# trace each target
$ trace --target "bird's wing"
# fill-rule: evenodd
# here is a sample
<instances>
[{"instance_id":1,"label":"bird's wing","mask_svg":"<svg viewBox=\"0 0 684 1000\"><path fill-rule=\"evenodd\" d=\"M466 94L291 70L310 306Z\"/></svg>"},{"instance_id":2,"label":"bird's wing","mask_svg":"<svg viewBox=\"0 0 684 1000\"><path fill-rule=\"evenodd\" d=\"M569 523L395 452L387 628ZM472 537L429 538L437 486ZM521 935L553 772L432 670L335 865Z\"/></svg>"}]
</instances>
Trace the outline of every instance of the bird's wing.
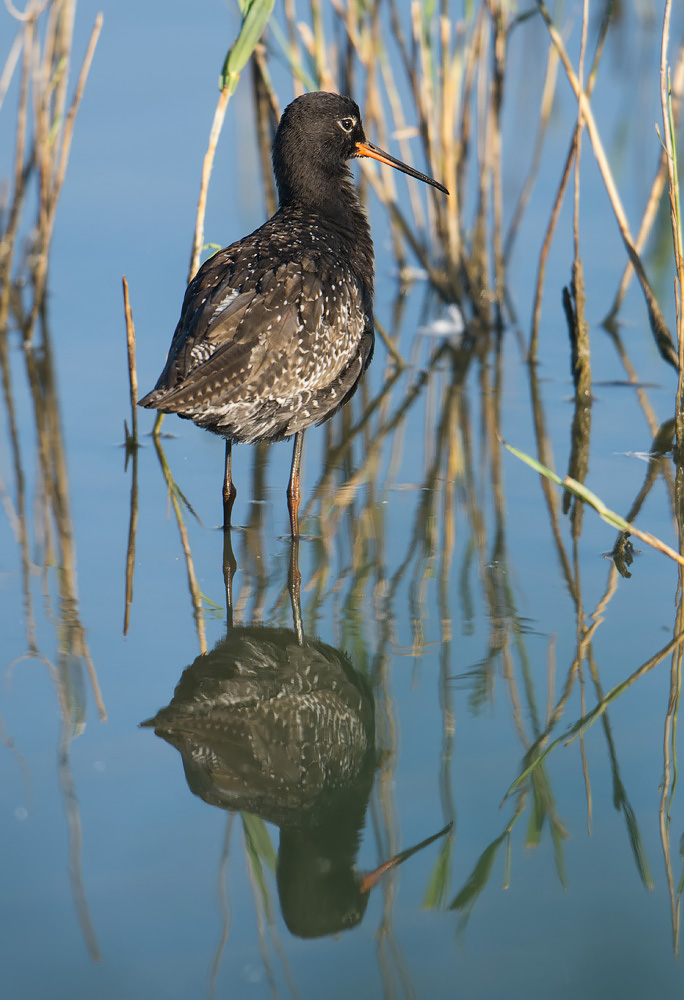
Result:
<instances>
[{"instance_id":1,"label":"bird's wing","mask_svg":"<svg viewBox=\"0 0 684 1000\"><path fill-rule=\"evenodd\" d=\"M170 412L219 403L223 406L256 390L262 398L281 398L306 388L317 390L338 376L348 359L342 340L360 340L366 322L359 307L361 293L353 279L311 256L282 263L260 257L256 266L251 257L241 253L231 260L229 247L206 263L188 288L166 366L154 391L141 401L142 405L161 406Z\"/></svg>"}]
</instances>

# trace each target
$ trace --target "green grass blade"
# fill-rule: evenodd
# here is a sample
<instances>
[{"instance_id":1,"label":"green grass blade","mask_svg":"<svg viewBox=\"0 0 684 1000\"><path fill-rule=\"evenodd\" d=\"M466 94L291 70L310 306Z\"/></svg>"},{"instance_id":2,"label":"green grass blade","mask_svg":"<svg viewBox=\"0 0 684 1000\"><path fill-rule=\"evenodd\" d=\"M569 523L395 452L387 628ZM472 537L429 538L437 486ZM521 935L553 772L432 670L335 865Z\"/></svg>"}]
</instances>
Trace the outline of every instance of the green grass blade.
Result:
<instances>
[{"instance_id":1,"label":"green grass blade","mask_svg":"<svg viewBox=\"0 0 684 1000\"><path fill-rule=\"evenodd\" d=\"M500 845L507 838L507 833L504 833L490 844L481 855L468 880L449 906L449 910L460 910L471 909L477 899L488 883Z\"/></svg>"},{"instance_id":2,"label":"green grass blade","mask_svg":"<svg viewBox=\"0 0 684 1000\"><path fill-rule=\"evenodd\" d=\"M567 881L565 868L563 848L564 832L563 828L550 817L550 830L554 853L554 859L557 872L560 881L563 888L567 888Z\"/></svg>"},{"instance_id":3,"label":"green grass blade","mask_svg":"<svg viewBox=\"0 0 684 1000\"><path fill-rule=\"evenodd\" d=\"M540 844L544 822L547 816L547 810L543 795L541 794L537 782L533 781L533 801L528 823L526 838L526 846L529 848L535 848Z\"/></svg>"},{"instance_id":4,"label":"green grass blade","mask_svg":"<svg viewBox=\"0 0 684 1000\"><path fill-rule=\"evenodd\" d=\"M267 867L274 873L276 868L277 854L265 824L261 818L246 812L242 812L241 816L246 836L250 844Z\"/></svg>"},{"instance_id":5,"label":"green grass blade","mask_svg":"<svg viewBox=\"0 0 684 1000\"><path fill-rule=\"evenodd\" d=\"M269 893L264 874L264 864L273 871L275 871L276 853L263 821L257 816L244 812L241 815L246 849L253 875L260 894L267 921L271 923L272 917Z\"/></svg>"},{"instance_id":6,"label":"green grass blade","mask_svg":"<svg viewBox=\"0 0 684 1000\"><path fill-rule=\"evenodd\" d=\"M546 478L551 480L561 486L593 507L604 521L621 531L634 535L653 548L661 552L680 564L684 566L684 557L652 534L640 530L628 522L618 514L607 507L599 497L576 480L569 476L562 479L554 472L530 456L505 442L502 442L509 452Z\"/></svg>"},{"instance_id":7,"label":"green grass blade","mask_svg":"<svg viewBox=\"0 0 684 1000\"><path fill-rule=\"evenodd\" d=\"M249 3L245 1L242 7L243 16L239 33L235 41L227 53L222 70L219 83L221 91L227 86L231 94L235 91L240 74L253 52L270 18L274 4L274 0L253 0Z\"/></svg>"},{"instance_id":8,"label":"green grass blade","mask_svg":"<svg viewBox=\"0 0 684 1000\"><path fill-rule=\"evenodd\" d=\"M622 810L626 821L630 843L639 874L643 884L648 890L653 889L654 885L649 866L645 850L634 811L625 798L622 804Z\"/></svg>"},{"instance_id":9,"label":"green grass blade","mask_svg":"<svg viewBox=\"0 0 684 1000\"><path fill-rule=\"evenodd\" d=\"M447 837L439 853L426 888L422 904L424 908L433 909L441 907L448 891L450 882L453 851L453 837Z\"/></svg>"}]
</instances>

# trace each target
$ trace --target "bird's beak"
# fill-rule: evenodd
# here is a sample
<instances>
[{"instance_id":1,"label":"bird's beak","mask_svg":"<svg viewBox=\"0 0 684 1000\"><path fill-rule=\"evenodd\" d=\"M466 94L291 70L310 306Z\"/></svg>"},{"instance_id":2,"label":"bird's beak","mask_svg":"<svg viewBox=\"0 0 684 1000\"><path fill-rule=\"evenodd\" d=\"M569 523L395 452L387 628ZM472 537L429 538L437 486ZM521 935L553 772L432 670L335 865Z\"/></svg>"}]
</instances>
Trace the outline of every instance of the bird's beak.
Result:
<instances>
[{"instance_id":1,"label":"bird's beak","mask_svg":"<svg viewBox=\"0 0 684 1000\"><path fill-rule=\"evenodd\" d=\"M432 178L416 170L377 147L371 143L365 141L356 143L356 151L354 155L360 157L369 157L391 166L403 172L408 175L420 180L433 186L447 195L449 195L449 191L443 185Z\"/></svg>"},{"instance_id":2,"label":"bird's beak","mask_svg":"<svg viewBox=\"0 0 684 1000\"><path fill-rule=\"evenodd\" d=\"M411 856L429 845L439 838L450 832L453 826L452 821L440 831L412 847L401 852L382 864L374 870L365 874L360 880L359 886L361 893L368 893L374 888L385 873L401 864ZM422 179L422 175L417 175Z\"/></svg>"}]
</instances>

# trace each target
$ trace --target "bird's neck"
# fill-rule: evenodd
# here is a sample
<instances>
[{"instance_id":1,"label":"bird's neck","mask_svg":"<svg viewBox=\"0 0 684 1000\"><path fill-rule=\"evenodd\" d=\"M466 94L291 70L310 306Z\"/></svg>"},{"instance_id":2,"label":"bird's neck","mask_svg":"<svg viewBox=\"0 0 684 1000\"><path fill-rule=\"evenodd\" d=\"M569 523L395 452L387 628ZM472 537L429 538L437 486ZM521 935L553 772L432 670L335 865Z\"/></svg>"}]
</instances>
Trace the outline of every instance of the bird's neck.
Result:
<instances>
[{"instance_id":1,"label":"bird's neck","mask_svg":"<svg viewBox=\"0 0 684 1000\"><path fill-rule=\"evenodd\" d=\"M348 246L350 263L357 267L363 280L372 288L374 269L374 255L369 223L365 212L360 202L350 174L348 176L331 178L327 184L323 177L316 189L307 191L307 198L281 197L281 213L293 212L314 217L319 225L333 233Z\"/></svg>"}]
</instances>

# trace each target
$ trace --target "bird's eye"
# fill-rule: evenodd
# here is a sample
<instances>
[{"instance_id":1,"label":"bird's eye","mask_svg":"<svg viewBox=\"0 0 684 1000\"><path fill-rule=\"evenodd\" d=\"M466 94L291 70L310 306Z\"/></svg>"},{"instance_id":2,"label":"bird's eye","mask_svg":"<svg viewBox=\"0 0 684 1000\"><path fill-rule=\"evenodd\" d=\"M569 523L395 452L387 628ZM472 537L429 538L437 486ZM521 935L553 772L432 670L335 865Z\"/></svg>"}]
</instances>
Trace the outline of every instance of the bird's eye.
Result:
<instances>
[{"instance_id":1,"label":"bird's eye","mask_svg":"<svg viewBox=\"0 0 684 1000\"><path fill-rule=\"evenodd\" d=\"M350 133L356 123L355 118L351 117L345 117L345 118L338 120L338 124L342 129L345 133Z\"/></svg>"}]
</instances>

